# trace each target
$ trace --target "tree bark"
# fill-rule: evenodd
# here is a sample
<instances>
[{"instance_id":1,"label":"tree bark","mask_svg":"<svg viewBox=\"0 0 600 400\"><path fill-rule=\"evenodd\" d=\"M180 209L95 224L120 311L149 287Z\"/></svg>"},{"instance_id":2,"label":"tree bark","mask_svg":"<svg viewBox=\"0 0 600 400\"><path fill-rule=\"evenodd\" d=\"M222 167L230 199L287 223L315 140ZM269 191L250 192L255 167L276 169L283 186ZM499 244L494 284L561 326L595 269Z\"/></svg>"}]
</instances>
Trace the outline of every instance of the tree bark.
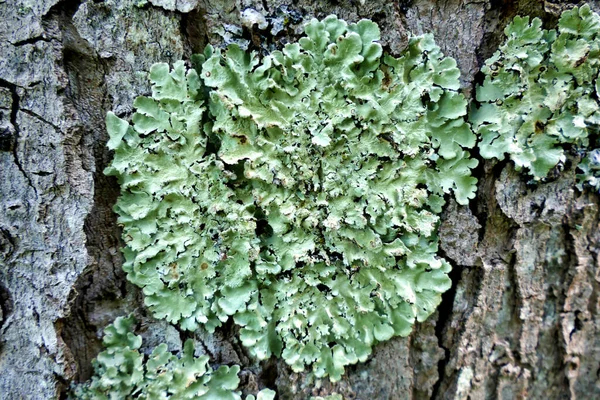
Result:
<instances>
[{"instance_id":1,"label":"tree bark","mask_svg":"<svg viewBox=\"0 0 600 400\"><path fill-rule=\"evenodd\" d=\"M121 270L120 233L112 208L120 191L115 180L101 174L110 157L103 118L110 109L122 117L131 113L134 96L149 92L146 72L154 62L188 59L207 44L220 45L233 41L259 51L277 48L299 36L303 20L334 14L350 22L369 17L380 25L385 49L397 55L406 45L409 34L432 32L444 52L458 61L464 93L471 98L481 64L503 40L502 31L509 20L517 14L540 17L550 29L568 2L529 0L420 0L320 1L312 0L9 0L0 2L0 256L0 399L63 399L71 383L88 379L92 372L91 361L101 349L101 330L117 316L135 312L147 347L166 341L176 351L186 337L196 337L214 364L241 364L242 389L249 394L265 386L277 391L280 399L307 399L312 395L342 394L346 399L429 399L600 398L600 224L598 195L574 189L575 161L546 183L533 186L507 162L481 162L476 172L479 182L477 198L466 208L450 202L442 218L440 251L453 265L451 290L446 293L436 314L416 327L411 335L378 345L368 362L349 367L341 382L317 381L293 372L279 359L258 362L248 357L230 324L211 335L199 332L193 334L152 319L144 308L140 290L127 283ZM264 29L239 15L250 8L264 17L269 26ZM600 1L589 3L599 13Z\"/></svg>"}]
</instances>

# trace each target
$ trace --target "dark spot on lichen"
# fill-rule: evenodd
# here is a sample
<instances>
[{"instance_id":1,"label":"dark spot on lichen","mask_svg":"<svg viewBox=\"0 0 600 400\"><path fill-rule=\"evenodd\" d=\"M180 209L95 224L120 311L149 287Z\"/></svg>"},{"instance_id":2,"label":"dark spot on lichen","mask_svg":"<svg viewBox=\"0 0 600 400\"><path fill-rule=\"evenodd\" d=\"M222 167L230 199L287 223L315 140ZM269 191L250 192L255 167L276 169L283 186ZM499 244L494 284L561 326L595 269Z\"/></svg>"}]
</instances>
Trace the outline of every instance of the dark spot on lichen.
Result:
<instances>
[{"instance_id":1,"label":"dark spot on lichen","mask_svg":"<svg viewBox=\"0 0 600 400\"><path fill-rule=\"evenodd\" d=\"M537 133L539 134L544 132L545 125L544 123L540 121L536 121L534 125L535 133Z\"/></svg>"},{"instance_id":2,"label":"dark spot on lichen","mask_svg":"<svg viewBox=\"0 0 600 400\"><path fill-rule=\"evenodd\" d=\"M235 138L238 139L241 144L246 144L248 141L247 137L243 135L234 135Z\"/></svg>"},{"instance_id":3,"label":"dark spot on lichen","mask_svg":"<svg viewBox=\"0 0 600 400\"><path fill-rule=\"evenodd\" d=\"M382 86L384 90L388 90L392 81L391 75L390 74L388 68L382 68L382 70L384 74L384 76L382 80Z\"/></svg>"},{"instance_id":4,"label":"dark spot on lichen","mask_svg":"<svg viewBox=\"0 0 600 400\"><path fill-rule=\"evenodd\" d=\"M583 57L576 61L574 65L574 68L576 68L582 65L588 58L588 54L586 53Z\"/></svg>"}]
</instances>

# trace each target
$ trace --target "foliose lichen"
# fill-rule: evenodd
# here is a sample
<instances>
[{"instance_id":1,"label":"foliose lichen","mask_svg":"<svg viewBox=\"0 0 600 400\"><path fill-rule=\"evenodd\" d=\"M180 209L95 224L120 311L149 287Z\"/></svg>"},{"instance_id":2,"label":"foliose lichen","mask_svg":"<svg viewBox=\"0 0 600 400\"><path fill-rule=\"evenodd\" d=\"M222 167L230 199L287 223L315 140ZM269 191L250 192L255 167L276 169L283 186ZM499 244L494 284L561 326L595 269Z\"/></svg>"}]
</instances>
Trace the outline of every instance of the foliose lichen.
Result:
<instances>
[{"instance_id":1,"label":"foliose lichen","mask_svg":"<svg viewBox=\"0 0 600 400\"><path fill-rule=\"evenodd\" d=\"M479 146L482 157L503 160L507 153L518 169L525 168L537 180L546 177L550 170L565 160L565 149L572 148L585 154L587 148L596 145L600 123L600 110L598 100L600 81L598 77L600 66L600 17L586 5L580 8L576 7L562 14L556 30L545 30L541 28L542 22L537 18L530 21L529 17L517 17L505 29L507 40L493 56L487 60L482 70L486 80L477 89L478 106L473 108L470 118L474 129L482 137ZM581 186L585 182L598 186L592 171L593 157L591 152L579 167L585 172L579 176Z\"/></svg>"},{"instance_id":2,"label":"foliose lichen","mask_svg":"<svg viewBox=\"0 0 600 400\"><path fill-rule=\"evenodd\" d=\"M140 399L154 400L165 399L232 400L241 400L240 394L236 391L239 383L238 373L240 368L236 366L231 367L221 366L214 371L208 364L209 356L194 357L194 345L192 340L186 341L181 355L178 357L169 352L165 343L157 346L147 358L139 351L143 338L134 334L133 329L135 322L133 317L120 317L105 329L103 341L105 349L94 361L95 374L90 381L74 387L70 397L82 400L117 400ZM274 400L275 392L265 388L255 397L251 395L244 398L248 400Z\"/></svg>"},{"instance_id":3,"label":"foliose lichen","mask_svg":"<svg viewBox=\"0 0 600 400\"><path fill-rule=\"evenodd\" d=\"M577 176L579 189L583 190L585 186L591 187L600 192L600 149L595 149L588 152L586 156L582 160L578 166L580 172Z\"/></svg>"},{"instance_id":4,"label":"foliose lichen","mask_svg":"<svg viewBox=\"0 0 600 400\"><path fill-rule=\"evenodd\" d=\"M450 287L449 264L437 255L436 230L445 194L453 192L458 202L465 205L474 195L476 180L469 173L478 163L464 150L473 146L476 139L465 120L467 102L459 92L459 72L453 59L444 57L430 35L413 37L399 59L382 53L377 24L364 20L352 25L331 16L322 21L312 20L306 27L306 36L263 58L232 45L224 52L210 48L194 59L195 69L186 69L184 63L154 65L151 70L152 97L138 97L132 125L110 113L106 121L115 158L105 173L117 176L123 192L116 206L126 243L124 268L130 281L143 288L146 303L154 315L191 331L203 326L210 331L231 318L240 328L240 338L251 354L261 359L281 355L296 372L311 364L316 376L339 380L346 365L366 360L375 343L410 333L415 320L424 321L441 301L441 294Z\"/></svg>"}]
</instances>

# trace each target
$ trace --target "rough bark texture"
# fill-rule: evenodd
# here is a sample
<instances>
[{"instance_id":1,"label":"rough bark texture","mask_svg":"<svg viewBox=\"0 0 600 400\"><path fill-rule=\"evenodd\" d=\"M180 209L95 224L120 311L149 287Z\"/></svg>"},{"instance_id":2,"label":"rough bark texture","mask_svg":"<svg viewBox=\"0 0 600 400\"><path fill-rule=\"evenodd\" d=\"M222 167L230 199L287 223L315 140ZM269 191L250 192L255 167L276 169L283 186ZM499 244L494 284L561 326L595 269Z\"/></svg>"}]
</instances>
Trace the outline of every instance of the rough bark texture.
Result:
<instances>
[{"instance_id":1,"label":"rough bark texture","mask_svg":"<svg viewBox=\"0 0 600 400\"><path fill-rule=\"evenodd\" d=\"M126 283L120 268L120 232L111 208L118 194L117 183L101 174L109 159L103 118L109 109L125 117L131 112L134 96L149 91L145 73L154 62L185 59L208 43L216 45L236 41L256 50L275 48L298 36L303 20L333 13L351 22L366 17L380 23L385 49L398 54L410 33L433 32L445 53L458 59L465 94L470 95L481 63L499 45L506 22L518 13L539 16L551 28L566 3L534 0L403 0L395 1L227 0L11 0L0 2L0 291L0 399L50 399L63 397L70 383L89 378L92 360L99 351L101 330L117 316L135 311L148 346L165 340L174 351L189 334L146 316L139 291ZM249 393L265 386L277 390L281 399L306 399L311 395L342 394L348 399L429 399L600 398L600 261L599 196L574 190L574 170L571 166L546 183L533 187L507 163L482 162L476 172L480 180L478 197L469 208L448 205L441 229L441 252L453 262L453 288L445 294L438 312L409 336L378 345L369 361L349 368L342 382L312 381L304 374L293 374L282 361L257 362L248 358L230 325L211 335L198 332L196 338L215 363L241 363L243 389ZM261 17L241 19L241 11L252 9ZM592 7L600 12L600 3L591 2Z\"/></svg>"}]
</instances>

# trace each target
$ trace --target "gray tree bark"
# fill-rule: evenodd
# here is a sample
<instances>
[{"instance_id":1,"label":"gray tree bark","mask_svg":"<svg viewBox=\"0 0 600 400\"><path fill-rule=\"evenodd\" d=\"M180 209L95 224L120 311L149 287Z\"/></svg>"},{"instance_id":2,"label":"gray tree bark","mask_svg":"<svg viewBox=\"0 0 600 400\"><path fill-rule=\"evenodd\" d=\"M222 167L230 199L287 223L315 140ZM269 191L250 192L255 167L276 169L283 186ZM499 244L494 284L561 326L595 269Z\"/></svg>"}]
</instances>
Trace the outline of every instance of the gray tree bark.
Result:
<instances>
[{"instance_id":1,"label":"gray tree bark","mask_svg":"<svg viewBox=\"0 0 600 400\"><path fill-rule=\"evenodd\" d=\"M235 40L257 50L276 48L298 37L303 20L333 13L350 22L369 17L381 25L383 45L394 54L405 47L409 33L433 32L444 52L458 60L465 95L471 96L480 66L502 40L503 26L517 14L542 17L546 27L553 27L567 2L530 0L374 0L368 1L260 0L0 0L0 259L0 399L63 399L70 384L91 377L91 360L100 352L102 329L116 317L133 311L141 322L139 329L149 347L165 340L174 351L192 334L152 319L144 309L140 291L127 283L121 270L120 233L112 208L119 191L116 181L101 174L109 159L104 117L109 109L122 116L130 114L135 95L149 92L146 73L154 62L186 59L209 43L220 45ZM476 172L479 182L478 196L468 208L449 204L441 228L441 252L453 263L453 288L445 294L439 310L426 323L418 324L410 336L379 344L368 362L348 368L342 382L312 381L304 374L295 374L279 360L260 362L250 359L237 339L232 325L211 334L195 333L214 364L241 364L242 389L249 393L266 386L277 391L280 399L306 399L313 395L341 394L347 399L577 399L600 398L600 225L598 194L576 191L572 166L546 183L533 187L507 163L481 162ZM269 24L265 29L240 14L251 8ZM600 12L599 1L590 5Z\"/></svg>"}]
</instances>

